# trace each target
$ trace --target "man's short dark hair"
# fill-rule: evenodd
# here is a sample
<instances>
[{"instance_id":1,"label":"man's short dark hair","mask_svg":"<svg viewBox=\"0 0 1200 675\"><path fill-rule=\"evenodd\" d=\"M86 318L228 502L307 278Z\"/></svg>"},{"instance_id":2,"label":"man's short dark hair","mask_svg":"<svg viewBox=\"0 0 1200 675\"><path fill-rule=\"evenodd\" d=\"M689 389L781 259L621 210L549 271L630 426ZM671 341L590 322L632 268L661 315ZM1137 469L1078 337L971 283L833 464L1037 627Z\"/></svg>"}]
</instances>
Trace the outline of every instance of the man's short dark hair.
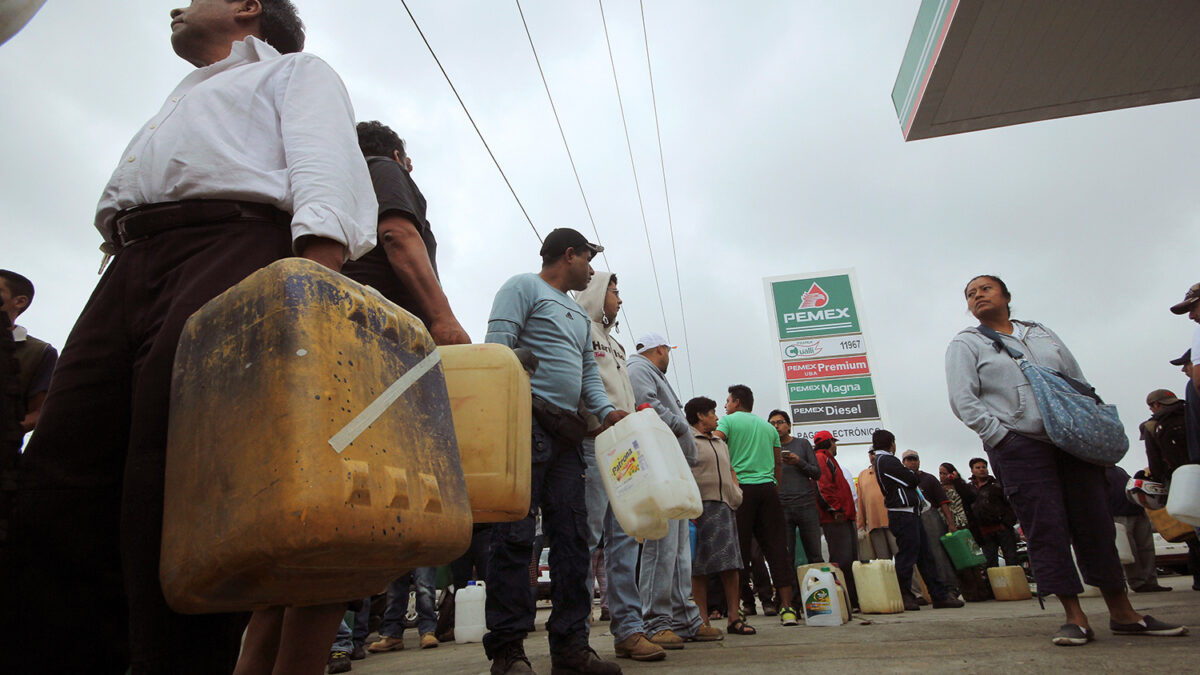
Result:
<instances>
[{"instance_id":1,"label":"man's short dark hair","mask_svg":"<svg viewBox=\"0 0 1200 675\"><path fill-rule=\"evenodd\" d=\"M291 0L260 0L262 10L259 19L259 28L263 40L269 44L282 54L299 52L303 50L305 39L305 29Z\"/></svg>"},{"instance_id":2,"label":"man's short dark hair","mask_svg":"<svg viewBox=\"0 0 1200 675\"><path fill-rule=\"evenodd\" d=\"M790 417L788 413L780 409L776 409L771 411L767 417L768 421L775 416L779 416L783 417L786 422L790 425L791 421Z\"/></svg>"},{"instance_id":3,"label":"man's short dark hair","mask_svg":"<svg viewBox=\"0 0 1200 675\"><path fill-rule=\"evenodd\" d=\"M402 161L407 157L405 143L394 130L378 121L358 122L356 129L360 148L365 156L378 156L393 158L394 152L398 151Z\"/></svg>"},{"instance_id":4,"label":"man's short dark hair","mask_svg":"<svg viewBox=\"0 0 1200 675\"><path fill-rule=\"evenodd\" d=\"M985 467L989 464L986 459L979 457L975 457L969 460L969 467L973 468L978 463L982 463Z\"/></svg>"},{"instance_id":5,"label":"man's short dark hair","mask_svg":"<svg viewBox=\"0 0 1200 675\"><path fill-rule=\"evenodd\" d=\"M0 279L4 280L9 290L13 296L26 296L28 300L27 306L32 303L34 295L34 286L30 280L24 276L12 271L0 269Z\"/></svg>"},{"instance_id":6,"label":"man's short dark hair","mask_svg":"<svg viewBox=\"0 0 1200 675\"><path fill-rule=\"evenodd\" d=\"M706 397L701 396L693 398L686 403L684 407L685 416L689 424L694 426L699 420L699 415L715 411L717 405L715 401Z\"/></svg>"},{"instance_id":7,"label":"man's short dark hair","mask_svg":"<svg viewBox=\"0 0 1200 675\"><path fill-rule=\"evenodd\" d=\"M893 433L884 429L876 429L872 435L872 449L879 450L887 450L892 447L895 441L895 437Z\"/></svg>"},{"instance_id":8,"label":"man's short dark hair","mask_svg":"<svg viewBox=\"0 0 1200 675\"><path fill-rule=\"evenodd\" d=\"M754 396L751 389L745 385L737 384L729 387L728 391L732 398L739 402L739 407L744 411L749 412L753 410Z\"/></svg>"}]
</instances>

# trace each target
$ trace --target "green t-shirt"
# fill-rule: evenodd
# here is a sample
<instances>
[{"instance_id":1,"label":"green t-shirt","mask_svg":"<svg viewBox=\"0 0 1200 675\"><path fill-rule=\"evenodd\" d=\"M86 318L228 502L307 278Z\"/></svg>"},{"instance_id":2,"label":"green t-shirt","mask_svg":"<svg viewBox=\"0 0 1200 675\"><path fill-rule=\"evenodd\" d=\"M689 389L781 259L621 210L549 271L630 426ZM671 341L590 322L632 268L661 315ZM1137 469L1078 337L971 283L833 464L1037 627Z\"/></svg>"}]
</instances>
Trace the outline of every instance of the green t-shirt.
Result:
<instances>
[{"instance_id":1,"label":"green t-shirt","mask_svg":"<svg viewBox=\"0 0 1200 675\"><path fill-rule=\"evenodd\" d=\"M717 430L723 433L727 439L731 464L739 483L752 485L757 484L774 483L775 456L774 448L780 447L779 435L771 424L758 416L742 411L737 411L718 420Z\"/></svg>"}]
</instances>

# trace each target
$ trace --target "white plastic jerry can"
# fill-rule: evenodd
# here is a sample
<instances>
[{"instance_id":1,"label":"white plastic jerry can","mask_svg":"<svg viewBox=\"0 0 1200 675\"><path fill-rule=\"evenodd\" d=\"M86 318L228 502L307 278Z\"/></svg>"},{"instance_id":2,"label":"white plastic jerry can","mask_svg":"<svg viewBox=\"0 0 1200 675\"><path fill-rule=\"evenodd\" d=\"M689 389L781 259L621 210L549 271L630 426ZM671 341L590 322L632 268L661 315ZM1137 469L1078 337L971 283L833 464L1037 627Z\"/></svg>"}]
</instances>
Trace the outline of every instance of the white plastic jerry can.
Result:
<instances>
[{"instance_id":1,"label":"white plastic jerry can","mask_svg":"<svg viewBox=\"0 0 1200 675\"><path fill-rule=\"evenodd\" d=\"M469 581L467 586L456 591L455 598L454 638L456 643L480 642L486 631L485 609L486 587L483 582Z\"/></svg>"},{"instance_id":2,"label":"white plastic jerry can","mask_svg":"<svg viewBox=\"0 0 1200 675\"><path fill-rule=\"evenodd\" d=\"M660 539L668 533L668 521L700 517L703 511L700 493L675 436L653 409L645 409L629 415L599 435L596 440L596 457L601 476L615 516L626 534L639 540Z\"/></svg>"},{"instance_id":3,"label":"white plastic jerry can","mask_svg":"<svg viewBox=\"0 0 1200 675\"><path fill-rule=\"evenodd\" d=\"M838 595L838 587L834 573L825 568L808 570L801 585L804 618L807 626L839 626L846 622Z\"/></svg>"},{"instance_id":4,"label":"white plastic jerry can","mask_svg":"<svg viewBox=\"0 0 1200 675\"><path fill-rule=\"evenodd\" d=\"M1200 464L1187 464L1176 469L1172 475L1171 480L1166 511L1177 520L1194 527L1200 527Z\"/></svg>"}]
</instances>

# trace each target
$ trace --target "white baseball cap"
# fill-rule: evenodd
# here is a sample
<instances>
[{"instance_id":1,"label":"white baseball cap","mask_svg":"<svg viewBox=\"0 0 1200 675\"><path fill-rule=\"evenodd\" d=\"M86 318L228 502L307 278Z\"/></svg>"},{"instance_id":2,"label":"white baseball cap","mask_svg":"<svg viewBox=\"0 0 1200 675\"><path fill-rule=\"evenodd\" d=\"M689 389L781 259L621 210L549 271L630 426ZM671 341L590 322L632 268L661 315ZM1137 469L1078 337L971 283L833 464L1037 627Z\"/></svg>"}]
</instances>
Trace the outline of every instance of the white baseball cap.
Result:
<instances>
[{"instance_id":1,"label":"white baseball cap","mask_svg":"<svg viewBox=\"0 0 1200 675\"><path fill-rule=\"evenodd\" d=\"M637 353L640 354L660 346L667 346L671 349L676 349L677 347L668 343L666 339L660 334L651 332L643 335L636 342Z\"/></svg>"}]
</instances>

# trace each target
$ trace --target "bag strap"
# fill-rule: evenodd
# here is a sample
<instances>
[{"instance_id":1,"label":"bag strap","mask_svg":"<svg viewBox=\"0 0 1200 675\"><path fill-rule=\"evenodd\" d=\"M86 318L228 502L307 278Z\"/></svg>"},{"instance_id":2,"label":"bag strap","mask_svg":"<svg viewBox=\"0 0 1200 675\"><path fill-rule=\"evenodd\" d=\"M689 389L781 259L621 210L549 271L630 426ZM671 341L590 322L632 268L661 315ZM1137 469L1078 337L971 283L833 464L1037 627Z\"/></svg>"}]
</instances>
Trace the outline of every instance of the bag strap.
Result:
<instances>
[{"instance_id":1,"label":"bag strap","mask_svg":"<svg viewBox=\"0 0 1200 675\"><path fill-rule=\"evenodd\" d=\"M1063 373L1053 370L1049 370L1080 394L1091 398L1098 404L1103 405L1103 401L1096 392L1095 388ZM977 328L982 334L991 339L997 352L1006 351L1014 360L1021 361L1025 355L1003 343L999 333L991 328L980 324Z\"/></svg>"},{"instance_id":2,"label":"bag strap","mask_svg":"<svg viewBox=\"0 0 1200 675\"><path fill-rule=\"evenodd\" d=\"M977 328L983 335L991 340L997 352L1006 351L1014 360L1019 360L1024 358L1024 354L1004 344L999 333L991 328L980 324Z\"/></svg>"}]
</instances>

